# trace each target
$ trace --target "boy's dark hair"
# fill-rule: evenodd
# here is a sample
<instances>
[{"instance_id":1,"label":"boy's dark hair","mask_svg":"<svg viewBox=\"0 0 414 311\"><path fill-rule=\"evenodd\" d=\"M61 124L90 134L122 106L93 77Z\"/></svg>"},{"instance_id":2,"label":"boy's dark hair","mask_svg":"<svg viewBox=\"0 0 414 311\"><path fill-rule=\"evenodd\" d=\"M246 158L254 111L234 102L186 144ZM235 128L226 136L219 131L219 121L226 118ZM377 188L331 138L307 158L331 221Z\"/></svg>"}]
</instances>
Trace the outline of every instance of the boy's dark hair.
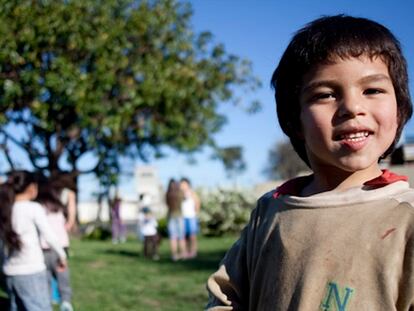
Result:
<instances>
[{"instance_id":1,"label":"boy's dark hair","mask_svg":"<svg viewBox=\"0 0 414 311\"><path fill-rule=\"evenodd\" d=\"M309 165L304 142L299 136L301 128L300 115L300 105L299 98L304 76L316 65L334 61L338 57L344 59L351 57L359 57L365 55L371 58L379 57L386 63L395 91L397 106L398 127L394 141L382 157L389 155L393 150L400 137L403 127L412 115L412 106L408 84L407 64L400 47L400 43L388 29L380 24L365 18L359 18L343 15L327 16L314 20L296 33L285 51L271 79L271 84L275 91L275 97L277 105L277 114L280 125L283 131L289 138L295 150L302 159Z\"/></svg>"}]
</instances>

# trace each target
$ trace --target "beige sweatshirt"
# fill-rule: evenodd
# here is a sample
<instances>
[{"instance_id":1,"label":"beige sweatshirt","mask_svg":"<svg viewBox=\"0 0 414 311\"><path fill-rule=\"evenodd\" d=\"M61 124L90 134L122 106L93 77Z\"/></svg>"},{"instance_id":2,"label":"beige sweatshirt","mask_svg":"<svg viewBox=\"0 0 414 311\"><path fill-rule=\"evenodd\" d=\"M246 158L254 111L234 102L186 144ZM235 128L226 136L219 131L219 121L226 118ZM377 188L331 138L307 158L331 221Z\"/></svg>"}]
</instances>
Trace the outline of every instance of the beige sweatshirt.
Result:
<instances>
[{"instance_id":1,"label":"beige sweatshirt","mask_svg":"<svg viewBox=\"0 0 414 311\"><path fill-rule=\"evenodd\" d=\"M283 195L276 198L274 192L266 194L260 200L240 238L227 253L220 265L219 270L210 277L207 285L210 295L207 310L256 310L260 311L315 310L331 311L338 310L373 311L414 310L414 211L413 206L414 192L405 181L398 181L377 189L367 187L350 189L342 192L332 191L306 197Z\"/></svg>"}]
</instances>

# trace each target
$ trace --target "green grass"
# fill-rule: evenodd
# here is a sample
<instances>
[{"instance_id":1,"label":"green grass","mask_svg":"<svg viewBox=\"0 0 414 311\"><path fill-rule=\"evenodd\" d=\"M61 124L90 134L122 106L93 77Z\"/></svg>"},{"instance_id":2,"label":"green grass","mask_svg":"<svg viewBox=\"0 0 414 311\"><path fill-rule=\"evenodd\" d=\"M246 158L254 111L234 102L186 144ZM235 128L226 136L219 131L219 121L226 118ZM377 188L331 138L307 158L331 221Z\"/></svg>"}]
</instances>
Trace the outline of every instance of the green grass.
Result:
<instances>
[{"instance_id":1,"label":"green grass","mask_svg":"<svg viewBox=\"0 0 414 311\"><path fill-rule=\"evenodd\" d=\"M205 287L208 276L217 269L220 260L225 252L234 241L236 237L225 237L221 238L199 238L199 256L195 259L184 261L172 262L170 258L168 240L163 238L160 250L161 260L153 261L142 256L142 244L133 238L123 244L113 245L109 242L87 241L73 240L71 248L74 256L70 259L71 279L74 293L73 302L76 310L96 311L149 310L181 311L186 310L202 310L207 300L207 293Z\"/></svg>"},{"instance_id":2,"label":"green grass","mask_svg":"<svg viewBox=\"0 0 414 311\"><path fill-rule=\"evenodd\" d=\"M70 262L72 282L74 291L74 304L76 309L92 311L105 310L109 311L134 310L163 310L167 311L182 310L202 310L207 300L205 285L208 276L217 269L218 263L228 248L234 241L235 237L225 238L203 238L199 240L199 255L196 259L185 261L172 262L169 255L168 240L164 238L160 250L161 259L157 261L148 260L142 256L142 244L133 239L124 244L113 245L109 242L81 241L75 240L71 243L74 255Z\"/></svg>"},{"instance_id":3,"label":"green grass","mask_svg":"<svg viewBox=\"0 0 414 311\"><path fill-rule=\"evenodd\" d=\"M199 238L199 255L196 259L174 262L170 260L168 240L163 238L160 250L161 259L157 261L148 260L141 255L142 244L135 239L130 239L125 244L112 245L110 241L89 241L73 239L71 246L72 256L69 263L71 271L71 279L73 291L73 302L75 310L86 311L158 310L171 311L202 310L207 300L207 293L205 287L208 276L217 269L220 260L226 251L235 240L235 237L224 237L220 238Z\"/></svg>"}]
</instances>

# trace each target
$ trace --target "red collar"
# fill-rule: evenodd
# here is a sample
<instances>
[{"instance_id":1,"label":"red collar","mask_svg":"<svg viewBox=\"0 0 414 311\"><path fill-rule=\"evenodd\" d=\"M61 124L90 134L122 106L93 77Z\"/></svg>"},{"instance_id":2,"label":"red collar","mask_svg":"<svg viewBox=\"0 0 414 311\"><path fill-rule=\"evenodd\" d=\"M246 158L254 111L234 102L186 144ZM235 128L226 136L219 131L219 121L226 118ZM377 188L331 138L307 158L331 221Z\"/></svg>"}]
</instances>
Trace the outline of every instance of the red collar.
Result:
<instances>
[{"instance_id":1,"label":"red collar","mask_svg":"<svg viewBox=\"0 0 414 311\"><path fill-rule=\"evenodd\" d=\"M313 175L309 175L307 176L303 176L299 177L289 180L278 187L273 195L274 198L287 194L292 195L299 195L304 186L311 180ZM408 181L408 177L403 175L398 175L384 168L381 175L375 178L364 183L364 185L368 186L372 186L376 188L379 188L398 181Z\"/></svg>"}]
</instances>

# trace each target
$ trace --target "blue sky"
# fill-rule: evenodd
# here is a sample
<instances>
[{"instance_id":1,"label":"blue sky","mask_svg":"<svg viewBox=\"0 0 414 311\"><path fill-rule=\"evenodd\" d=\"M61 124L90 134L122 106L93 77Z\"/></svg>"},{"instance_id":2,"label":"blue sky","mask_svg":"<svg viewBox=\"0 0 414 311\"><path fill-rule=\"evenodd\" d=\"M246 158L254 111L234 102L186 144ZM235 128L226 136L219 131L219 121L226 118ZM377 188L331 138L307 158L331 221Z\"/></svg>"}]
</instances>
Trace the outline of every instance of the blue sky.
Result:
<instances>
[{"instance_id":1,"label":"blue sky","mask_svg":"<svg viewBox=\"0 0 414 311\"><path fill-rule=\"evenodd\" d=\"M409 76L414 80L414 42L413 38L414 20L414 2L409 0L396 0L392 1L378 0L363 1L349 0L305 1L293 0L287 1L267 0L192 0L194 13L192 22L195 32L210 31L214 37L214 42L224 44L227 51L252 61L254 73L263 83L263 88L242 97L243 102L258 98L263 106L262 111L254 115L245 114L242 110L229 104L223 105L222 112L227 115L229 122L216 137L218 145L241 145L244 150L244 156L248 166L246 172L237 177L237 181L228 179L220 162L210 160L210 151L202 152L196 156L197 164L193 165L189 164L185 156L170 152L167 158L151 162L157 169L162 182L166 185L169 177L189 176L195 186L204 186L211 187L236 183L245 186L253 185L266 180L263 171L266 165L269 150L275 142L284 139L277 122L272 90L269 85L271 75L294 32L310 21L322 15L340 14L341 13L370 18L387 26L401 42L409 67ZM82 197L88 197L90 192L96 188L96 183L91 176L84 176L81 180ZM131 194L136 187L136 183L130 176L122 178L121 194ZM144 165L139 161L127 160L124 167L132 171L136 165ZM410 121L405 133L414 135L414 121ZM410 86L411 93L414 94L414 85L411 81Z\"/></svg>"},{"instance_id":2,"label":"blue sky","mask_svg":"<svg viewBox=\"0 0 414 311\"><path fill-rule=\"evenodd\" d=\"M255 115L247 115L236 107L227 104L222 111L228 116L229 122L216 137L220 145L241 145L244 149L244 154L248 167L245 173L237 177L237 183L246 186L267 180L263 173L268 157L268 151L275 142L284 139L277 122L272 90L269 85L271 75L294 32L310 21L322 15L339 14L341 13L370 18L387 26L401 42L409 67L409 75L414 80L414 42L413 38L414 20L414 1L326 1L316 0L312 1L242 0L192 0L194 10L193 25L196 32L206 30L213 33L215 42L222 42L229 52L251 60L255 74L261 79L264 86L253 94L249 94L244 99L258 98L263 106L263 110ZM212 186L229 184L235 181L227 179L221 163L209 160L208 153L203 153L196 157L198 161L197 165L189 165L183 156L172 154L168 159L154 162L164 183L172 176L188 176L196 186ZM414 121L407 126L407 134L414 134ZM411 81L410 88L413 94L414 85Z\"/></svg>"}]
</instances>

